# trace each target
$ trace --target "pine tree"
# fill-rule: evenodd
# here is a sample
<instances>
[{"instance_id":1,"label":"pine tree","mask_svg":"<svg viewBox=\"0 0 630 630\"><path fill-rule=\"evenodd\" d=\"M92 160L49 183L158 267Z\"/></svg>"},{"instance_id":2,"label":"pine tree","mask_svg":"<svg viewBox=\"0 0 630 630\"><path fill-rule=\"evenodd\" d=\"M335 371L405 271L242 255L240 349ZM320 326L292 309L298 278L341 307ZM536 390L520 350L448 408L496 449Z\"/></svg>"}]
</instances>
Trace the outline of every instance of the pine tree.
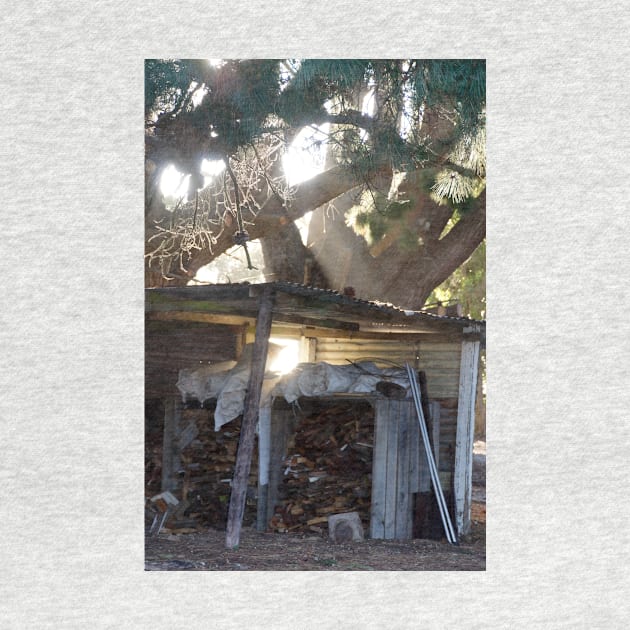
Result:
<instances>
[{"instance_id":1,"label":"pine tree","mask_svg":"<svg viewBox=\"0 0 630 630\"><path fill-rule=\"evenodd\" d=\"M282 60L229 60L213 66L206 60L147 60L146 67L147 248L148 284L187 282L200 266L209 262L236 242L246 246L247 239L279 231L307 212L334 202L338 231L348 243L360 233L362 240L353 240L352 248L369 251L353 255L355 264L364 258L367 271L379 266L393 271L397 260L425 279L413 299L416 306L474 251L485 235L485 63L481 60L431 60L288 59ZM281 156L298 132L307 125L321 130L312 143L320 143L325 129L329 168L324 173L296 187L290 186L281 169ZM190 177L188 201L182 199L173 213L166 212L157 184L162 172L170 163ZM208 189L203 189L203 160L221 160L227 168ZM449 246L452 254L450 264L425 264L428 259L444 261ZM368 284L357 275L350 273L343 281ZM362 106L366 96L373 102L371 111ZM328 280L334 289L341 279L336 277ZM298 248L294 233L289 242Z\"/></svg>"}]
</instances>

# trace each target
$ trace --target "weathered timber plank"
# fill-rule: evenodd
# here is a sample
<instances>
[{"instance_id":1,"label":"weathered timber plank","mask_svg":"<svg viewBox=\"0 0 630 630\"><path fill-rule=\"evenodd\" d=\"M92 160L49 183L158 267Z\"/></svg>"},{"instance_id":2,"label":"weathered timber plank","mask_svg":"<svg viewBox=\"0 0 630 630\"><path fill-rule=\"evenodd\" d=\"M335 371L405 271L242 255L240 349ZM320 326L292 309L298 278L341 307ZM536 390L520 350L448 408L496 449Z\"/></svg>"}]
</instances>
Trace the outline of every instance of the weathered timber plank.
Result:
<instances>
[{"instance_id":1,"label":"weathered timber plank","mask_svg":"<svg viewBox=\"0 0 630 630\"><path fill-rule=\"evenodd\" d=\"M406 401L392 401L391 411L395 414L398 427L396 490L395 494L396 498L395 515L394 538L404 540L411 538L411 520L410 497L410 442L409 438L410 410L410 403Z\"/></svg>"},{"instance_id":2,"label":"weathered timber plank","mask_svg":"<svg viewBox=\"0 0 630 630\"><path fill-rule=\"evenodd\" d=\"M258 474L257 515L256 527L258 531L264 531L268 520L267 513L267 508L269 485L270 453L271 449L271 411L270 407L260 408L258 427L258 463L259 467Z\"/></svg>"},{"instance_id":3,"label":"weathered timber plank","mask_svg":"<svg viewBox=\"0 0 630 630\"><path fill-rule=\"evenodd\" d=\"M392 417L390 408L387 412L387 454L386 473L385 514L384 526L386 539L395 539L396 508L397 502L397 492L398 452L398 441L399 423L395 416Z\"/></svg>"},{"instance_id":4,"label":"weathered timber plank","mask_svg":"<svg viewBox=\"0 0 630 630\"><path fill-rule=\"evenodd\" d=\"M419 426L416 417L414 409L409 427L410 455L410 493L416 493L420 491L421 485L421 476L422 458Z\"/></svg>"},{"instance_id":5,"label":"weathered timber plank","mask_svg":"<svg viewBox=\"0 0 630 630\"><path fill-rule=\"evenodd\" d=\"M255 317L246 317L233 314L222 314L203 313L192 311L158 311L147 313L147 318L151 323L158 322L181 322L222 325L227 326L233 329L238 329L255 324Z\"/></svg>"},{"instance_id":6,"label":"weathered timber plank","mask_svg":"<svg viewBox=\"0 0 630 630\"><path fill-rule=\"evenodd\" d=\"M375 405L375 432L372 471L371 521L370 526L370 536L375 539L383 539L385 535L385 507L386 485L387 441L388 436L387 429L387 401L378 400Z\"/></svg>"},{"instance_id":7,"label":"weathered timber plank","mask_svg":"<svg viewBox=\"0 0 630 630\"><path fill-rule=\"evenodd\" d=\"M457 430L454 473L455 517L458 535L464 535L469 532L471 525L470 515L471 511L473 443L474 437L474 415L480 345L480 341L463 341L460 373L459 400L457 415Z\"/></svg>"},{"instance_id":8,"label":"weathered timber plank","mask_svg":"<svg viewBox=\"0 0 630 630\"><path fill-rule=\"evenodd\" d=\"M250 375L244 407L240 438L231 490L226 537L226 547L230 549L238 547L246 498L246 492L254 444L255 428L258 416L272 319L272 311L274 299L274 293L272 287L265 287L260 298L255 340L252 354Z\"/></svg>"},{"instance_id":9,"label":"weathered timber plank","mask_svg":"<svg viewBox=\"0 0 630 630\"><path fill-rule=\"evenodd\" d=\"M283 462L287 455L287 446L288 438L295 428L293 411L289 408L278 408L274 406L272 409L271 420L270 451L269 476L269 486L267 499L266 522L273 516L276 507L279 503L279 490L283 475Z\"/></svg>"},{"instance_id":10,"label":"weathered timber plank","mask_svg":"<svg viewBox=\"0 0 630 630\"><path fill-rule=\"evenodd\" d=\"M164 401L165 414L164 420L162 463L162 474L161 487L162 491L170 491L176 489L177 485L176 473L180 466L180 460L179 437L181 420L182 404L179 397L170 397Z\"/></svg>"}]
</instances>

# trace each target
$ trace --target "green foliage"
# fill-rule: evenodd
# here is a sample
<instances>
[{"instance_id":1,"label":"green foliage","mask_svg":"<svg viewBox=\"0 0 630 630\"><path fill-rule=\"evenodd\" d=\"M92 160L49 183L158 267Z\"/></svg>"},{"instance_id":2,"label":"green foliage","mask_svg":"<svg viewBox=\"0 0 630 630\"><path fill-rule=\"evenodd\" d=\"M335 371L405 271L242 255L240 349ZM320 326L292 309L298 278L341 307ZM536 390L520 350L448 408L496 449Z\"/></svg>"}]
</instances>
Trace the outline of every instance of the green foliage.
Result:
<instances>
[{"instance_id":1,"label":"green foliage","mask_svg":"<svg viewBox=\"0 0 630 630\"><path fill-rule=\"evenodd\" d=\"M417 105L425 104L428 108L449 101L457 115L460 128L467 133L474 133L480 125L479 115L485 108L486 86L486 75L485 60L428 60L416 65L413 77L413 85Z\"/></svg>"},{"instance_id":2,"label":"green foliage","mask_svg":"<svg viewBox=\"0 0 630 630\"><path fill-rule=\"evenodd\" d=\"M278 60L269 59L257 60L229 60L219 67L212 67L207 60L145 60L145 105L148 121L152 114L157 120L151 124L154 137L159 139L166 149L165 154L173 156L173 149L186 153L184 145L192 143L186 138L194 138L197 150L205 146L205 154L198 155L198 162L205 157L210 159L232 155L269 131L269 121L276 108L281 82ZM196 100L192 98L194 92L203 97ZM180 169L185 168L185 164L177 164Z\"/></svg>"},{"instance_id":3,"label":"green foliage","mask_svg":"<svg viewBox=\"0 0 630 630\"><path fill-rule=\"evenodd\" d=\"M463 135L449 155L449 161L454 164L474 172L480 179L486 176L486 140L485 115L479 116L479 127L472 133Z\"/></svg>"},{"instance_id":4,"label":"green foliage","mask_svg":"<svg viewBox=\"0 0 630 630\"><path fill-rule=\"evenodd\" d=\"M464 315L476 319L486 319L486 275L485 270L486 248L485 239L466 262L462 265L444 282L435 288L427 300L427 306L439 303L446 305L459 302L462 306Z\"/></svg>"},{"instance_id":5,"label":"green foliage","mask_svg":"<svg viewBox=\"0 0 630 630\"><path fill-rule=\"evenodd\" d=\"M412 208L409 200L400 201L392 200L380 192L369 190L363 193L360 203L349 210L346 215L346 223L354 229L356 233L364 237L368 244L372 245L381 239L394 223L401 222L405 219L407 212ZM415 236L415 244L417 247L417 236Z\"/></svg>"},{"instance_id":6,"label":"green foliage","mask_svg":"<svg viewBox=\"0 0 630 630\"><path fill-rule=\"evenodd\" d=\"M160 112L171 111L179 98L189 90L191 83L196 79L190 62L186 60L160 59L145 59L145 108L146 112L155 111Z\"/></svg>"},{"instance_id":7,"label":"green foliage","mask_svg":"<svg viewBox=\"0 0 630 630\"><path fill-rule=\"evenodd\" d=\"M435 182L431 190L434 192L437 199L447 198L456 204L463 202L471 196L474 190L475 182L472 178L464 176L452 170L446 169L439 172L436 177Z\"/></svg>"},{"instance_id":8,"label":"green foliage","mask_svg":"<svg viewBox=\"0 0 630 630\"><path fill-rule=\"evenodd\" d=\"M349 165L368 180L378 164L387 163L397 170L413 170L426 165L433 155L430 148L431 140L419 133L423 113L427 108L436 107L453 121L450 145L456 148L452 158L460 163L477 160L480 144L474 144L474 136L485 124L485 62L478 60L374 60L367 59L229 60L216 69L205 60L146 60L145 69L145 105L148 110L158 114L176 115L202 138L198 143L209 148L214 145L221 154L231 155L252 141L283 129L333 122L336 126L331 132L331 142L336 145L341 162ZM374 117L361 112L361 99L370 92L378 105ZM203 100L193 105L191 93L203 86ZM401 119L407 119L411 131L402 133Z\"/></svg>"}]
</instances>

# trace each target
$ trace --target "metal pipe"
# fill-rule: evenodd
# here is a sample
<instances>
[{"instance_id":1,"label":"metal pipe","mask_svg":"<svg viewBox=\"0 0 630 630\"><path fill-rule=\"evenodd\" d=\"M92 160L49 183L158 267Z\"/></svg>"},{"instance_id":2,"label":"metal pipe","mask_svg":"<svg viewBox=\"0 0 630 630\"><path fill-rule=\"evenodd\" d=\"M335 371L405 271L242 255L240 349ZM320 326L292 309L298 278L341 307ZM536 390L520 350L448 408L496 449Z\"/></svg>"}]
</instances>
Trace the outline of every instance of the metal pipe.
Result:
<instances>
[{"instance_id":1,"label":"metal pipe","mask_svg":"<svg viewBox=\"0 0 630 630\"><path fill-rule=\"evenodd\" d=\"M420 429L430 474L431 480L435 490L436 484L436 479L439 483L439 477L430 447L430 443L428 439L428 432L426 428L425 420L421 405L420 395L416 386L415 373L407 362L406 367L419 422ZM446 525L444 511L445 502L442 502L438 492L436 490L436 496L446 534L450 542L450 532Z\"/></svg>"},{"instance_id":2,"label":"metal pipe","mask_svg":"<svg viewBox=\"0 0 630 630\"><path fill-rule=\"evenodd\" d=\"M436 469L432 464L432 454L428 445L428 435L425 431L423 425L423 420L420 419L420 414L418 414L422 437L428 464L432 484L434 488L436 498L438 505L443 526L448 542L452 544L454 540L452 533L447 523L447 519L448 511L443 496L437 488L440 488L439 481L439 474ZM417 410L421 408L415 389L412 389Z\"/></svg>"},{"instance_id":3,"label":"metal pipe","mask_svg":"<svg viewBox=\"0 0 630 630\"><path fill-rule=\"evenodd\" d=\"M450 532L450 538L449 542L453 544L458 544L457 538L451 521L450 516L443 493L436 464L431 450L426 423L422 409L421 400L421 393L417 382L415 379L415 374L412 370L410 376L413 376L413 386L416 396L416 404L422 432L430 468L433 472L434 488L446 522L447 530L447 539Z\"/></svg>"},{"instance_id":4,"label":"metal pipe","mask_svg":"<svg viewBox=\"0 0 630 630\"><path fill-rule=\"evenodd\" d=\"M410 371L409 376L412 387L412 392L418 416L430 474L436 497L444 529L448 542L452 544L456 544L456 540L452 527L445 500L442 492L437 469L430 448L430 444L421 405L420 396L415 379L415 374Z\"/></svg>"},{"instance_id":5,"label":"metal pipe","mask_svg":"<svg viewBox=\"0 0 630 630\"><path fill-rule=\"evenodd\" d=\"M421 426L421 430L426 451L435 491L438 500L438 504L441 509L443 523L447 534L447 539L453 544L458 544L456 535L453 528L439 478L439 473L431 450L426 423L422 409L421 402L421 394L417 383L414 378L413 382L413 386L415 393L415 401ZM409 377L415 377L413 371Z\"/></svg>"},{"instance_id":6,"label":"metal pipe","mask_svg":"<svg viewBox=\"0 0 630 630\"><path fill-rule=\"evenodd\" d=\"M406 363L407 372L410 382L412 394L416 408L418 418L431 478L436 496L445 533L449 543L457 545L458 543L452 524L441 486L438 473L430 444L425 420L421 405L421 397L415 373L409 363Z\"/></svg>"}]
</instances>

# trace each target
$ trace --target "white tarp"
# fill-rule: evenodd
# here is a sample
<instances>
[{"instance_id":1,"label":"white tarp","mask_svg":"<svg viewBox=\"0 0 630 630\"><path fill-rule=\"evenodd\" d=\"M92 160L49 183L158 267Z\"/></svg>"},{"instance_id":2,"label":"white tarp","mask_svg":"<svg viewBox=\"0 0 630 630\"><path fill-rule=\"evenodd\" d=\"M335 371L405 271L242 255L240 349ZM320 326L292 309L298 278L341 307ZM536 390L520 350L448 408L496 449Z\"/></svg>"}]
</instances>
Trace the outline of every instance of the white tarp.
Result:
<instances>
[{"instance_id":1,"label":"white tarp","mask_svg":"<svg viewBox=\"0 0 630 630\"><path fill-rule=\"evenodd\" d=\"M344 365L334 365L321 362L300 364L291 372L283 377L276 385L272 392L274 396L282 395L289 403L293 402L301 396L315 397L338 393L370 393L376 391L376 383L385 380L395 383L407 389L409 385L403 369L379 369L373 362L366 362Z\"/></svg>"},{"instance_id":2,"label":"white tarp","mask_svg":"<svg viewBox=\"0 0 630 630\"><path fill-rule=\"evenodd\" d=\"M322 362L320 363L301 363L291 372L282 376L278 373L266 372L263 386L260 408L270 407L274 397L283 396L290 404L302 396L316 397L342 393L371 393L375 391L377 383L384 380L408 389L409 383L404 370L395 368L381 369L371 362L366 362L344 365L334 365ZM242 360L228 371L217 371L217 366L205 366L194 370L188 369L180 370L177 386L184 400L193 398L202 403L213 398L217 399L215 414L215 430L218 431L223 425L237 417L243 412L245 395L249 378L249 361Z\"/></svg>"},{"instance_id":3,"label":"white tarp","mask_svg":"<svg viewBox=\"0 0 630 630\"><path fill-rule=\"evenodd\" d=\"M228 361L193 369L184 369L180 370L178 380L176 385L180 391L184 400L191 398L195 399L202 403L207 400L217 397L219 393L223 388L232 368L237 365L235 361Z\"/></svg>"}]
</instances>

